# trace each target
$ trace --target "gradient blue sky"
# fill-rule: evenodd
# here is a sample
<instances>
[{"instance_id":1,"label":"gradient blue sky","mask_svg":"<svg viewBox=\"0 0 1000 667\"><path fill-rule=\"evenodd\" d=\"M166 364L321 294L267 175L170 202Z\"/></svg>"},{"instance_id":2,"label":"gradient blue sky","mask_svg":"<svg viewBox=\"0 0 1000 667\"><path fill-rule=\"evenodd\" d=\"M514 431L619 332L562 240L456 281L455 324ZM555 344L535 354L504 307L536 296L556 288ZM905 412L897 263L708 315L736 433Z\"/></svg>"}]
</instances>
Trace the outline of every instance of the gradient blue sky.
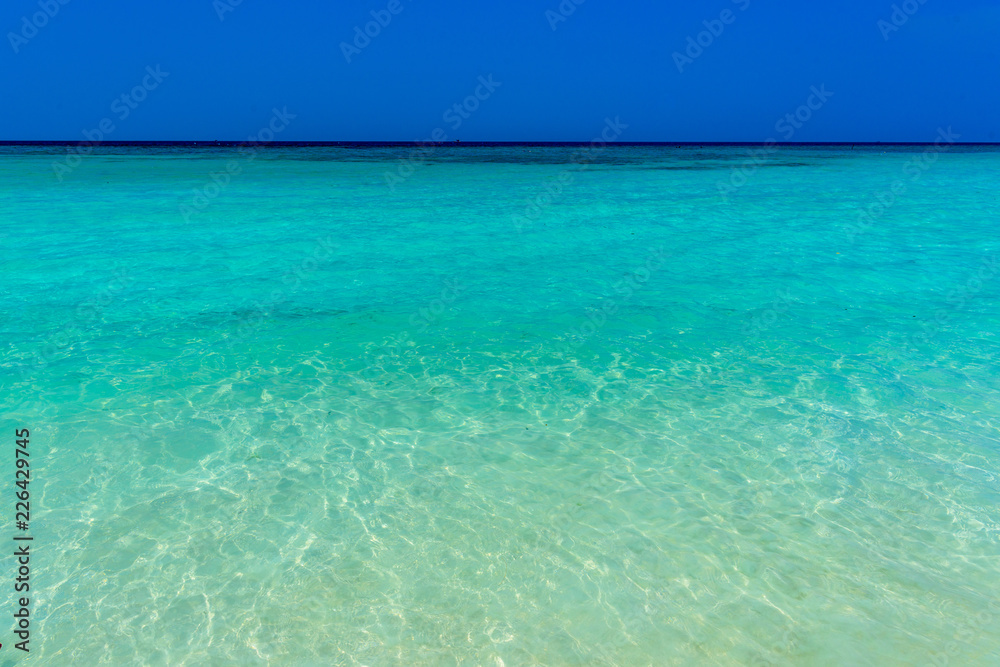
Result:
<instances>
[{"instance_id":1,"label":"gradient blue sky","mask_svg":"<svg viewBox=\"0 0 1000 667\"><path fill-rule=\"evenodd\" d=\"M1000 4L995 0L909 0L915 12L885 39L879 20L891 21L893 0L767 3L762 0L719 0L676 3L584 0L553 29L545 11L558 11L560 0L477 2L450 0L398 0L402 9L349 64L340 46L390 0L338 1L190 0L162 3L115 0L40 0L55 14L35 33L23 26L40 9L39 0L8 0L0 11L0 88L0 139L83 140L82 132L110 119L112 140L242 140L268 124L274 107L295 114L277 140L424 140L437 128L461 140L591 140L610 116L628 125L620 141L758 141L783 137L774 124L808 100L813 85L834 93L789 137L793 141L933 141L940 126L952 126L964 141L1000 141ZM455 131L443 114L476 92L478 77L491 75L500 85ZM673 57L726 9L733 19L680 73ZM169 75L121 120L111 103L142 83L147 66L158 66Z\"/></svg>"}]
</instances>

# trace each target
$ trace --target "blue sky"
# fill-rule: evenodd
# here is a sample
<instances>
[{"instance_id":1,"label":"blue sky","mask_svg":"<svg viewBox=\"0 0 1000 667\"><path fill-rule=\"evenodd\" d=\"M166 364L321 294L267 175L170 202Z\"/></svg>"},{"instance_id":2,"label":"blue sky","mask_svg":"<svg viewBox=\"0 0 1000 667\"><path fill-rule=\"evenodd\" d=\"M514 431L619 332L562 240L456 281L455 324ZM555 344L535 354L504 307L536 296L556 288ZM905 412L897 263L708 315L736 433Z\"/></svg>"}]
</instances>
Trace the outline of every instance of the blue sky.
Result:
<instances>
[{"instance_id":1,"label":"blue sky","mask_svg":"<svg viewBox=\"0 0 1000 667\"><path fill-rule=\"evenodd\" d=\"M827 3L726 0L666 3L595 0L510 0L492 3L451 0L307 0L285 3L261 0L179 0L170 4L116 0L8 0L0 12L0 119L0 139L82 139L104 123L107 140L242 140L270 124L276 108L288 117L276 140L424 140L439 128L449 140L591 140L611 118L626 126L619 140L632 141L933 141L939 127L951 126L963 141L1000 141L1000 3L977 0L842 0Z\"/></svg>"}]
</instances>

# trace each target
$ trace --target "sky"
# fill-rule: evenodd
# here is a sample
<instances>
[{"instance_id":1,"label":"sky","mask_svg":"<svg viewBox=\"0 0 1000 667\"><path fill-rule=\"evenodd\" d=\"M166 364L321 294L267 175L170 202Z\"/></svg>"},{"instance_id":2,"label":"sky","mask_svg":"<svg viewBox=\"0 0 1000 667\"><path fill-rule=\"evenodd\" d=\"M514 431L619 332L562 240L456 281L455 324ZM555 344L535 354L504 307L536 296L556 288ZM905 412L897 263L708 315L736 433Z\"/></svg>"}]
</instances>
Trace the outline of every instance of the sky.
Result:
<instances>
[{"instance_id":1,"label":"sky","mask_svg":"<svg viewBox=\"0 0 1000 667\"><path fill-rule=\"evenodd\" d=\"M170 3L129 0L6 0L0 10L0 140L241 140L263 136L285 141L421 140L504 141L591 141L612 121L621 131L618 141L883 141L933 142L940 128L950 127L962 142L1000 142L1000 3L996 0L839 0L835 2L564 0L337 0L176 0Z\"/></svg>"}]
</instances>

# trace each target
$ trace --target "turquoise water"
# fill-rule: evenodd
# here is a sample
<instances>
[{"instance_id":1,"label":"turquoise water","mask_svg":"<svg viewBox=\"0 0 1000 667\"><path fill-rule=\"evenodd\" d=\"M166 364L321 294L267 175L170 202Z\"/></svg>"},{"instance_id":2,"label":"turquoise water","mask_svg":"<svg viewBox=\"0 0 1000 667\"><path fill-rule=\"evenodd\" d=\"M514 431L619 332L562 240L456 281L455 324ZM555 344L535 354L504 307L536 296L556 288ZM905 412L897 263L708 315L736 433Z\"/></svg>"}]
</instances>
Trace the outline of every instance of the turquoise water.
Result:
<instances>
[{"instance_id":1,"label":"turquoise water","mask_svg":"<svg viewBox=\"0 0 1000 667\"><path fill-rule=\"evenodd\" d=\"M580 158L573 147L440 147L414 164L407 148L103 149L56 176L65 148L0 148L2 418L8 430L31 428L34 554L31 661L47 665L730 665L995 664L1000 662L1000 441L998 152L970 147L780 148L755 167L747 147L611 147ZM10 630L0 630L7 660L17 655ZM3 610L14 607L13 587L4 583Z\"/></svg>"}]
</instances>

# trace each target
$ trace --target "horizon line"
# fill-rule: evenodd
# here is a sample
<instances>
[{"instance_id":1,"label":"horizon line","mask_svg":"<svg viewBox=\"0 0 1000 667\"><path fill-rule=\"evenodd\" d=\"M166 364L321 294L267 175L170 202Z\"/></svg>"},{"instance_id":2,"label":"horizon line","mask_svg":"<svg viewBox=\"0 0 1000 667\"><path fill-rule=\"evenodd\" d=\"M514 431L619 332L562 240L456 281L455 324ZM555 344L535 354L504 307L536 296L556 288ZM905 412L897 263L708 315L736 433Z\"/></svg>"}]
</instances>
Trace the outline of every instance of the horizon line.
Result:
<instances>
[{"instance_id":1,"label":"horizon line","mask_svg":"<svg viewBox=\"0 0 1000 667\"><path fill-rule=\"evenodd\" d=\"M77 145L100 146L238 146L253 145L257 147L336 146L542 146L590 146L594 141L499 141L481 140L436 142L396 140L349 140L256 141L249 140L128 140L106 141L52 140L0 140L0 146L73 146ZM872 141L850 141L774 142L766 141L625 141L608 142L604 147L619 146L802 146L935 146L936 142ZM951 146L1000 146L1000 142L950 142Z\"/></svg>"}]
</instances>

